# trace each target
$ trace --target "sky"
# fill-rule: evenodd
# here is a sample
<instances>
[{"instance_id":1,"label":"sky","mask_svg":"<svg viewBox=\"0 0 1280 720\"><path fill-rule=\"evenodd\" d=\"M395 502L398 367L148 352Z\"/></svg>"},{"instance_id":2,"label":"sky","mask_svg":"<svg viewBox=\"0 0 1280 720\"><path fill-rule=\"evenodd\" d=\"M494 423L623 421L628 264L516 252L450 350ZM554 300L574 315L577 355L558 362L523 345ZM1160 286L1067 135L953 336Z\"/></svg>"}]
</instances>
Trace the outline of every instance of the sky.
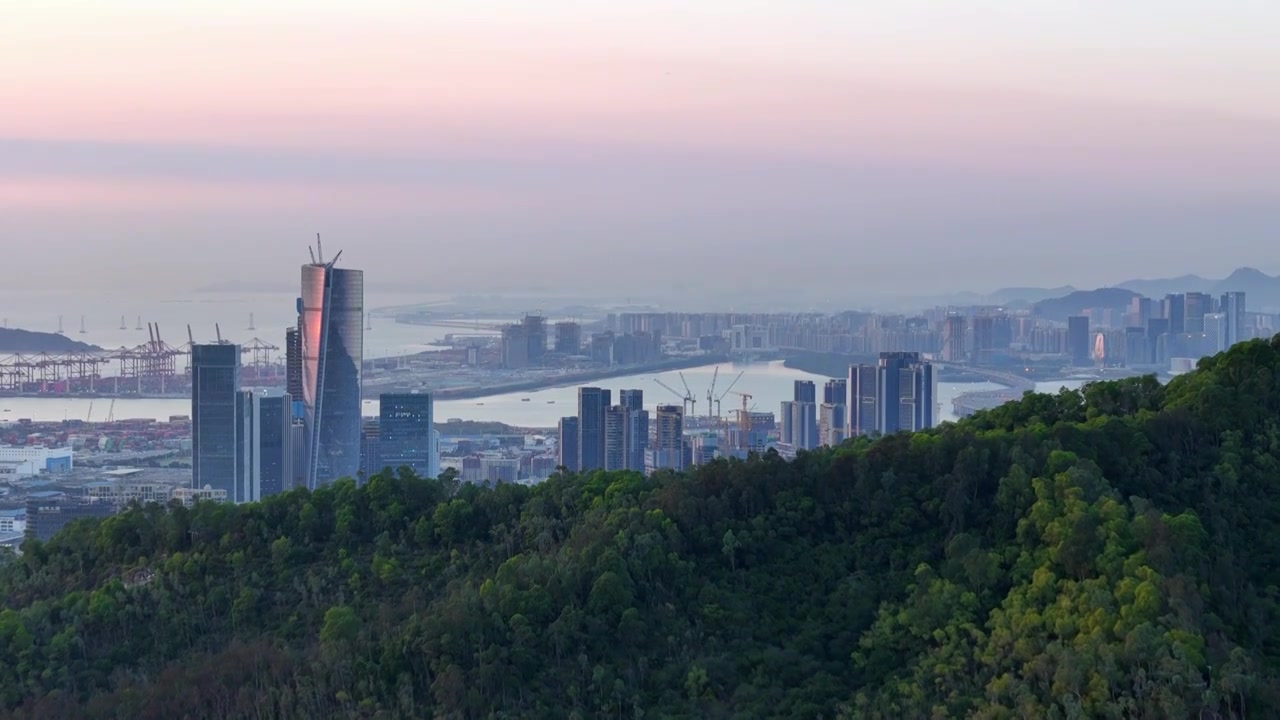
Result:
<instances>
[{"instance_id":1,"label":"sky","mask_svg":"<svg viewBox=\"0 0 1280 720\"><path fill-rule=\"evenodd\" d=\"M1007 0L856 2L846 0L732 1L324 0L10 0L0 24L0 244L7 290L146 286L166 292L292 286L316 232L376 287L449 293L560 292L629 296L858 298L1030 285L1094 287L1138 277L1226 274L1242 264L1280 274L1280 48L1270 31L1280 25L1280 3L1236 0L1227 5L1187 0Z\"/></svg>"}]
</instances>

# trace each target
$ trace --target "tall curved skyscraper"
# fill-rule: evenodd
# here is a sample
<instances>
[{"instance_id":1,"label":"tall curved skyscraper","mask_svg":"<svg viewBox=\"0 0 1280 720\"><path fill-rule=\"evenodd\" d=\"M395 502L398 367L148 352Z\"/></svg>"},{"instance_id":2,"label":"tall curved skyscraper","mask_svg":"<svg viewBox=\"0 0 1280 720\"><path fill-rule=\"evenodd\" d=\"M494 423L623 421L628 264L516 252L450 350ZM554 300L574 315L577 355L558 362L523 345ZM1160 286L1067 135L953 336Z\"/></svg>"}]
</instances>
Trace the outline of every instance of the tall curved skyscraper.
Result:
<instances>
[{"instance_id":1,"label":"tall curved skyscraper","mask_svg":"<svg viewBox=\"0 0 1280 720\"><path fill-rule=\"evenodd\" d=\"M327 263L321 257L302 267L299 310L302 351L303 398L307 433L307 486L313 489L340 478L357 476L360 462L361 390L363 351L363 271L334 268L340 253Z\"/></svg>"}]
</instances>

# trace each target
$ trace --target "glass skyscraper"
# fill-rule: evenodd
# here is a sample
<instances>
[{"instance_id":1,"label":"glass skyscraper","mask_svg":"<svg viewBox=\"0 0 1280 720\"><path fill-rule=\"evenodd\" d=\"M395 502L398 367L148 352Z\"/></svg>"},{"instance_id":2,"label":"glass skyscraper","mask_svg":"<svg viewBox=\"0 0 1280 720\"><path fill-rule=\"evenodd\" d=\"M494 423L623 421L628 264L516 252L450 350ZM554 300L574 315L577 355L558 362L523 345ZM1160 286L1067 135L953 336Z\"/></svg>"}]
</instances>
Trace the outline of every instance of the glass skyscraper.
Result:
<instances>
[{"instance_id":1,"label":"glass skyscraper","mask_svg":"<svg viewBox=\"0 0 1280 720\"><path fill-rule=\"evenodd\" d=\"M239 420L242 404L239 394L240 376L240 346L232 344L198 344L192 346L192 396L193 488L208 487L226 490L229 498L234 498L242 469L242 429Z\"/></svg>"},{"instance_id":2,"label":"glass skyscraper","mask_svg":"<svg viewBox=\"0 0 1280 720\"><path fill-rule=\"evenodd\" d=\"M611 404L611 390L594 387L580 387L578 393L578 413L579 427L578 456L578 471L585 472L605 468L605 422L606 410Z\"/></svg>"},{"instance_id":3,"label":"glass skyscraper","mask_svg":"<svg viewBox=\"0 0 1280 720\"><path fill-rule=\"evenodd\" d=\"M363 353L363 271L334 268L337 257L326 263L321 259L302 267L301 326L303 397L307 435L307 485L312 489L342 477L355 478L360 468L361 388Z\"/></svg>"},{"instance_id":4,"label":"glass skyscraper","mask_svg":"<svg viewBox=\"0 0 1280 720\"><path fill-rule=\"evenodd\" d=\"M421 477L435 478L439 475L438 450L435 441L433 414L433 396L429 393L414 394L384 394L380 396L379 436L381 466L396 470L406 465Z\"/></svg>"}]
</instances>

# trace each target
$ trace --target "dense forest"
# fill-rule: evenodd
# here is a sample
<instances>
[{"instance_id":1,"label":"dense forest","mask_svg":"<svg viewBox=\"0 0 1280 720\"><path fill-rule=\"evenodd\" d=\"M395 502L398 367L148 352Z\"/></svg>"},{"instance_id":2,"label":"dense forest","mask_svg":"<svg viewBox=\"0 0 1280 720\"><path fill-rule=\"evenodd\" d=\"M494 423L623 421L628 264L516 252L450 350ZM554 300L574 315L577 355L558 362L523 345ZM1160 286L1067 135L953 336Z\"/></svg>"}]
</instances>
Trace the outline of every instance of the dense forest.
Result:
<instances>
[{"instance_id":1,"label":"dense forest","mask_svg":"<svg viewBox=\"0 0 1280 720\"><path fill-rule=\"evenodd\" d=\"M1280 706L1280 341L1253 341L1201 362L1199 369L1166 385L1141 377L1024 399L929 432L850 442L785 461L773 453L646 478L630 473L563 474L535 487L503 485L491 490L391 473L242 506L140 507L108 519L75 524L48 543L29 543L0 569L0 715L16 718L987 718L1272 718Z\"/></svg>"}]
</instances>

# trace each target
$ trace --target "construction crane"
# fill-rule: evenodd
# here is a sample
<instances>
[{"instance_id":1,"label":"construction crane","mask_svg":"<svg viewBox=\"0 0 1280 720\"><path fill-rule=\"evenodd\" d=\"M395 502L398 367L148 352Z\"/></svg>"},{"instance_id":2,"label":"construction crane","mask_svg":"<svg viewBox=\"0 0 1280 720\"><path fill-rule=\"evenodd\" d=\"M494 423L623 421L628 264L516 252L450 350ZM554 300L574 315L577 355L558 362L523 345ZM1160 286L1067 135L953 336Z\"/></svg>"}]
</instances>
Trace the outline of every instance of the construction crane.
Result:
<instances>
[{"instance_id":1,"label":"construction crane","mask_svg":"<svg viewBox=\"0 0 1280 720\"><path fill-rule=\"evenodd\" d=\"M752 427L750 411L748 405L749 400L753 397L750 393L735 392L732 394L739 395L742 399L742 406L740 410L735 410L738 414L738 421L740 433L739 442L740 449L746 449L748 446L748 437Z\"/></svg>"},{"instance_id":2,"label":"construction crane","mask_svg":"<svg viewBox=\"0 0 1280 720\"><path fill-rule=\"evenodd\" d=\"M712 381L707 393L707 406L706 410L708 418L712 417L715 387L718 376L718 365L714 368ZM717 418L719 414L717 410Z\"/></svg>"},{"instance_id":3,"label":"construction crane","mask_svg":"<svg viewBox=\"0 0 1280 720\"><path fill-rule=\"evenodd\" d=\"M681 370L678 373L686 392L686 397L690 405L687 415L691 417L696 415L696 397L690 389L688 384Z\"/></svg>"},{"instance_id":4,"label":"construction crane","mask_svg":"<svg viewBox=\"0 0 1280 720\"><path fill-rule=\"evenodd\" d=\"M731 392L733 388L745 373L745 370L739 373L730 384L723 393L716 397L715 402L715 414L718 419L721 415L721 401Z\"/></svg>"},{"instance_id":5,"label":"construction crane","mask_svg":"<svg viewBox=\"0 0 1280 720\"><path fill-rule=\"evenodd\" d=\"M654 381L662 387L670 392L674 395L682 400L684 412L688 415L689 409L689 404L691 400L691 395L687 394L683 395L673 388L655 377Z\"/></svg>"}]
</instances>

